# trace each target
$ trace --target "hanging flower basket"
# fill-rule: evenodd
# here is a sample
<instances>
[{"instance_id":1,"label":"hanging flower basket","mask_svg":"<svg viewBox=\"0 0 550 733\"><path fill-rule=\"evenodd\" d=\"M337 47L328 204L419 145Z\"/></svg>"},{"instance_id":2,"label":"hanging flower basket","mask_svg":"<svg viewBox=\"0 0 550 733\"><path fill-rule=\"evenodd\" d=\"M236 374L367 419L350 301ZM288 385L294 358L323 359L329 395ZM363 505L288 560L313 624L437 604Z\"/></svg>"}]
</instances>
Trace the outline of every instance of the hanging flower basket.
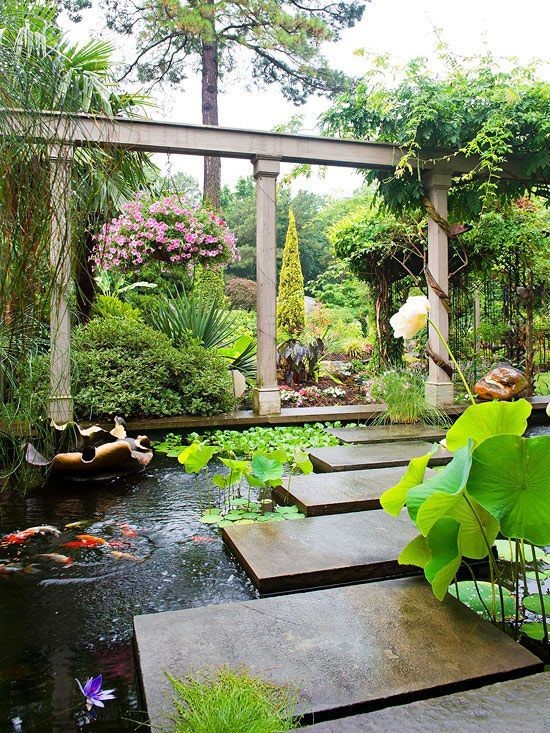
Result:
<instances>
[{"instance_id":1,"label":"hanging flower basket","mask_svg":"<svg viewBox=\"0 0 550 733\"><path fill-rule=\"evenodd\" d=\"M155 199L139 194L136 199L124 205L122 214L104 226L96 237L91 259L95 269L134 269L151 260L159 260L167 263L186 264L191 271L198 264L208 269L219 269L239 259L234 236L225 223L216 213L198 205L191 205L177 194Z\"/></svg>"}]
</instances>

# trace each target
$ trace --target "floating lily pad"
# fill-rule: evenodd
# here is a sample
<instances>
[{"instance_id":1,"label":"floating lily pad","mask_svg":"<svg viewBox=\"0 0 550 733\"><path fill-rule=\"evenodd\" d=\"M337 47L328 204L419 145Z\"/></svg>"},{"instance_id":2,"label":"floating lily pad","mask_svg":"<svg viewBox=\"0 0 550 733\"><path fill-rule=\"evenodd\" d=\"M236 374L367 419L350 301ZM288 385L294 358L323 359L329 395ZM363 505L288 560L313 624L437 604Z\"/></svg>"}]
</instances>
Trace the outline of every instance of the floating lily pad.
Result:
<instances>
[{"instance_id":1,"label":"floating lily pad","mask_svg":"<svg viewBox=\"0 0 550 733\"><path fill-rule=\"evenodd\" d=\"M550 595L545 595L541 600L541 596L538 594L534 594L532 595L524 596L523 600L523 604L526 609L532 612L537 614L542 615L543 612L542 607L544 600L545 614L550 616Z\"/></svg>"},{"instance_id":2,"label":"floating lily pad","mask_svg":"<svg viewBox=\"0 0 550 733\"><path fill-rule=\"evenodd\" d=\"M230 520L224 519L220 521L219 520L218 527L230 526L236 523Z\"/></svg>"},{"instance_id":3,"label":"floating lily pad","mask_svg":"<svg viewBox=\"0 0 550 733\"><path fill-rule=\"evenodd\" d=\"M544 625L540 622L525 622L522 627L522 632L527 636L533 639L538 640L542 640L544 637Z\"/></svg>"},{"instance_id":4,"label":"floating lily pad","mask_svg":"<svg viewBox=\"0 0 550 733\"><path fill-rule=\"evenodd\" d=\"M497 540L492 544L496 547L499 559L508 562L515 562L516 558L516 550L514 541L506 540ZM544 561L545 551L539 547L535 547L535 557ZM526 546L526 561L529 562L532 560L532 549Z\"/></svg>"},{"instance_id":5,"label":"floating lily pad","mask_svg":"<svg viewBox=\"0 0 550 733\"><path fill-rule=\"evenodd\" d=\"M230 500L229 504L231 505L229 506L245 506L249 504L248 500L244 498L236 498L231 500Z\"/></svg>"},{"instance_id":6,"label":"floating lily pad","mask_svg":"<svg viewBox=\"0 0 550 733\"><path fill-rule=\"evenodd\" d=\"M499 589L495 584L494 591L491 582L481 581L460 581L458 584L458 594L454 583L448 589L450 594L459 598L459 600L485 619L492 620L487 611L485 607L493 614L493 599L497 620L502 620L502 616ZM508 589L503 587L502 592L504 600L504 613L507 620L515 617L515 598Z\"/></svg>"},{"instance_id":7,"label":"floating lily pad","mask_svg":"<svg viewBox=\"0 0 550 733\"><path fill-rule=\"evenodd\" d=\"M217 523L221 521L221 515L217 514L216 515L212 514L203 514L200 518L200 522L207 524L219 524Z\"/></svg>"}]
</instances>

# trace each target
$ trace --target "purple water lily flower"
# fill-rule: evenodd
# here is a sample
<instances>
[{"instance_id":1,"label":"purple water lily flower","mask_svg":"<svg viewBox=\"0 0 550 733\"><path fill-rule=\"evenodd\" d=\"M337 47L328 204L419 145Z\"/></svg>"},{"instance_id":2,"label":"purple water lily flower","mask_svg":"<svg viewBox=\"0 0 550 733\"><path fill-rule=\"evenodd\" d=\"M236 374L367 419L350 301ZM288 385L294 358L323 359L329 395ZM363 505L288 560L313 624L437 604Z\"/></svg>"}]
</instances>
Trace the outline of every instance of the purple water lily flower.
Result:
<instances>
[{"instance_id":1,"label":"purple water lily flower","mask_svg":"<svg viewBox=\"0 0 550 733\"><path fill-rule=\"evenodd\" d=\"M86 699L86 706L88 710L91 710L93 706L104 708L103 701L115 699L114 689L108 690L103 690L101 689L103 682L101 673L100 676L88 678L88 679L83 687L77 678L76 680L81 692Z\"/></svg>"}]
</instances>

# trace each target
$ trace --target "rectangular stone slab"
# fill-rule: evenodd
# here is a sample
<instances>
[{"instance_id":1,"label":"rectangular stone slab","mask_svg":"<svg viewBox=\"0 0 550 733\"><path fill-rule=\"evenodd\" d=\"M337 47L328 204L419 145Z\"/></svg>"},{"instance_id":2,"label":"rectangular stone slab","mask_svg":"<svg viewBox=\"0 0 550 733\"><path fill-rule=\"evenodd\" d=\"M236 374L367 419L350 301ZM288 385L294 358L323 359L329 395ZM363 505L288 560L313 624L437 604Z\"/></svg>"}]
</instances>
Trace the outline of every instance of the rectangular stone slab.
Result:
<instances>
[{"instance_id":1,"label":"rectangular stone slab","mask_svg":"<svg viewBox=\"0 0 550 733\"><path fill-rule=\"evenodd\" d=\"M412 733L474 733L494 731L501 728L512 733L547 733L550 728L550 673L545 672L517 679L501 682L466 691L388 708L370 713L328 721L307 727L305 733L375 733L397 731ZM296 730L304 732L304 727Z\"/></svg>"},{"instance_id":2,"label":"rectangular stone slab","mask_svg":"<svg viewBox=\"0 0 550 733\"><path fill-rule=\"evenodd\" d=\"M403 476L405 469L400 466L387 468L315 474L304 476L292 477L289 490L284 486L273 488L273 495L279 502L297 505L302 513L313 516L380 509L379 497L385 490L395 485ZM428 468L427 476L433 472Z\"/></svg>"},{"instance_id":3,"label":"rectangular stone slab","mask_svg":"<svg viewBox=\"0 0 550 733\"><path fill-rule=\"evenodd\" d=\"M368 444L398 441L418 440L438 442L444 438L446 434L445 430L441 428L419 424L409 425L385 425L375 426L331 428L327 431L345 443Z\"/></svg>"},{"instance_id":4,"label":"rectangular stone slab","mask_svg":"<svg viewBox=\"0 0 550 733\"><path fill-rule=\"evenodd\" d=\"M366 445L350 445L329 447L313 449L309 452L310 460L318 471L327 472L357 470L372 468L381 468L407 465L410 459L426 454L432 448L432 443L417 441L395 441L395 442ZM441 448L432 458L429 465L434 466L447 464L451 459L453 454Z\"/></svg>"},{"instance_id":5,"label":"rectangular stone slab","mask_svg":"<svg viewBox=\"0 0 550 733\"><path fill-rule=\"evenodd\" d=\"M222 537L261 594L268 594L414 574L419 572L419 568L398 565L397 559L404 546L419 533L405 512L397 518L380 511L358 512L314 517L303 519L222 527Z\"/></svg>"},{"instance_id":6,"label":"rectangular stone slab","mask_svg":"<svg viewBox=\"0 0 550 733\"><path fill-rule=\"evenodd\" d=\"M252 674L278 684L290 684L299 687L297 714L315 715L316 722L328 717L344 716L524 675L543 670L540 660L449 595L442 604L434 598L430 586L423 579L401 579L276 597L140 616L134 619L135 640L145 704L154 730L168 724L172 709L171 687L164 673L181 676L226 664L236 668L244 664Z\"/></svg>"}]
</instances>

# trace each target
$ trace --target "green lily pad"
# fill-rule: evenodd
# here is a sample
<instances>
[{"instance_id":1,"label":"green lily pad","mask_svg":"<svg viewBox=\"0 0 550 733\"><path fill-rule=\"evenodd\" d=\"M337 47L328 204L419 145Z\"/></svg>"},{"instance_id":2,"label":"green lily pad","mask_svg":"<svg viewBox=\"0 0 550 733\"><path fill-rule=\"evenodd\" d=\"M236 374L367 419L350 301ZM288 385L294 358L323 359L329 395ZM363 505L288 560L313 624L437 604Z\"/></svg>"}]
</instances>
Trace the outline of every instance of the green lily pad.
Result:
<instances>
[{"instance_id":1,"label":"green lily pad","mask_svg":"<svg viewBox=\"0 0 550 733\"><path fill-rule=\"evenodd\" d=\"M247 511L241 514L242 519L253 520L255 520L258 516L256 512L248 511Z\"/></svg>"},{"instance_id":2,"label":"green lily pad","mask_svg":"<svg viewBox=\"0 0 550 733\"><path fill-rule=\"evenodd\" d=\"M277 460L271 459L265 456L256 454L253 458L251 463L254 476L264 484L269 481L279 481L283 474L284 466L282 462Z\"/></svg>"},{"instance_id":3,"label":"green lily pad","mask_svg":"<svg viewBox=\"0 0 550 733\"><path fill-rule=\"evenodd\" d=\"M201 516L199 521L206 524L218 524L222 519L221 515L205 514Z\"/></svg>"},{"instance_id":4,"label":"green lily pad","mask_svg":"<svg viewBox=\"0 0 550 733\"><path fill-rule=\"evenodd\" d=\"M290 514L299 512L299 508L297 506L293 505L289 505L289 506L278 507L277 509L281 509L284 513Z\"/></svg>"},{"instance_id":5,"label":"green lily pad","mask_svg":"<svg viewBox=\"0 0 550 733\"><path fill-rule=\"evenodd\" d=\"M218 527L230 526L236 523L230 520L224 519L218 523Z\"/></svg>"},{"instance_id":6,"label":"green lily pad","mask_svg":"<svg viewBox=\"0 0 550 733\"><path fill-rule=\"evenodd\" d=\"M516 562L516 554L515 542L512 540L497 540L493 543L497 550L499 560L510 562ZM545 551L539 547L535 547L535 555L537 559L544 561ZM526 549L526 561L529 562L532 560L532 550L528 546Z\"/></svg>"},{"instance_id":7,"label":"green lily pad","mask_svg":"<svg viewBox=\"0 0 550 733\"><path fill-rule=\"evenodd\" d=\"M243 518L244 511L234 510L232 510L226 514L224 518L231 520L237 520Z\"/></svg>"},{"instance_id":8,"label":"green lily pad","mask_svg":"<svg viewBox=\"0 0 550 733\"><path fill-rule=\"evenodd\" d=\"M493 587L490 582L482 581L475 582L470 580L458 582L458 594L454 583L450 586L448 590L450 594L456 597L463 603L487 620L491 620L491 614L494 614L500 622L502 619L502 612L500 600L500 595L498 586ZM510 619L515 617L515 598L507 588L502 587L505 619ZM489 609L490 613L485 609Z\"/></svg>"},{"instance_id":9,"label":"green lily pad","mask_svg":"<svg viewBox=\"0 0 550 733\"><path fill-rule=\"evenodd\" d=\"M249 504L248 500L244 498L236 498L231 500L230 500L229 504L231 505L229 506L244 506Z\"/></svg>"},{"instance_id":10,"label":"green lily pad","mask_svg":"<svg viewBox=\"0 0 550 733\"><path fill-rule=\"evenodd\" d=\"M550 436L543 436L526 439L515 435L500 435L486 440L473 451L472 464L467 486L469 493L488 511L499 520L502 533L508 537L526 540L535 545L550 545L550 513L548 509L550 502Z\"/></svg>"},{"instance_id":11,"label":"green lily pad","mask_svg":"<svg viewBox=\"0 0 550 733\"><path fill-rule=\"evenodd\" d=\"M216 447L209 446L202 443L193 443L188 446L178 455L178 462L184 465L187 473L198 473L205 468L213 456L217 451Z\"/></svg>"},{"instance_id":12,"label":"green lily pad","mask_svg":"<svg viewBox=\"0 0 550 733\"><path fill-rule=\"evenodd\" d=\"M544 625L540 622L525 622L522 626L522 633L531 638L537 640L542 640L544 637Z\"/></svg>"},{"instance_id":13,"label":"green lily pad","mask_svg":"<svg viewBox=\"0 0 550 733\"><path fill-rule=\"evenodd\" d=\"M210 507L203 511L204 516L205 515L212 514L212 515L221 514L222 510L219 508L214 507Z\"/></svg>"},{"instance_id":14,"label":"green lily pad","mask_svg":"<svg viewBox=\"0 0 550 733\"><path fill-rule=\"evenodd\" d=\"M534 594L532 595L524 596L523 600L523 604L526 609L541 616L543 613L542 605L544 600L544 611L546 616L550 617L550 595L546 595L541 599L540 594Z\"/></svg>"},{"instance_id":15,"label":"green lily pad","mask_svg":"<svg viewBox=\"0 0 550 733\"><path fill-rule=\"evenodd\" d=\"M448 431L446 437L446 443L449 450L454 451L466 445L469 439L473 440L476 446L482 444L485 440L498 435L523 435L527 427L527 420L533 408L527 400L521 399L514 402L495 401L469 406Z\"/></svg>"},{"instance_id":16,"label":"green lily pad","mask_svg":"<svg viewBox=\"0 0 550 733\"><path fill-rule=\"evenodd\" d=\"M258 522L268 522L272 520L272 517L270 517L263 515L259 515L256 520Z\"/></svg>"}]
</instances>

